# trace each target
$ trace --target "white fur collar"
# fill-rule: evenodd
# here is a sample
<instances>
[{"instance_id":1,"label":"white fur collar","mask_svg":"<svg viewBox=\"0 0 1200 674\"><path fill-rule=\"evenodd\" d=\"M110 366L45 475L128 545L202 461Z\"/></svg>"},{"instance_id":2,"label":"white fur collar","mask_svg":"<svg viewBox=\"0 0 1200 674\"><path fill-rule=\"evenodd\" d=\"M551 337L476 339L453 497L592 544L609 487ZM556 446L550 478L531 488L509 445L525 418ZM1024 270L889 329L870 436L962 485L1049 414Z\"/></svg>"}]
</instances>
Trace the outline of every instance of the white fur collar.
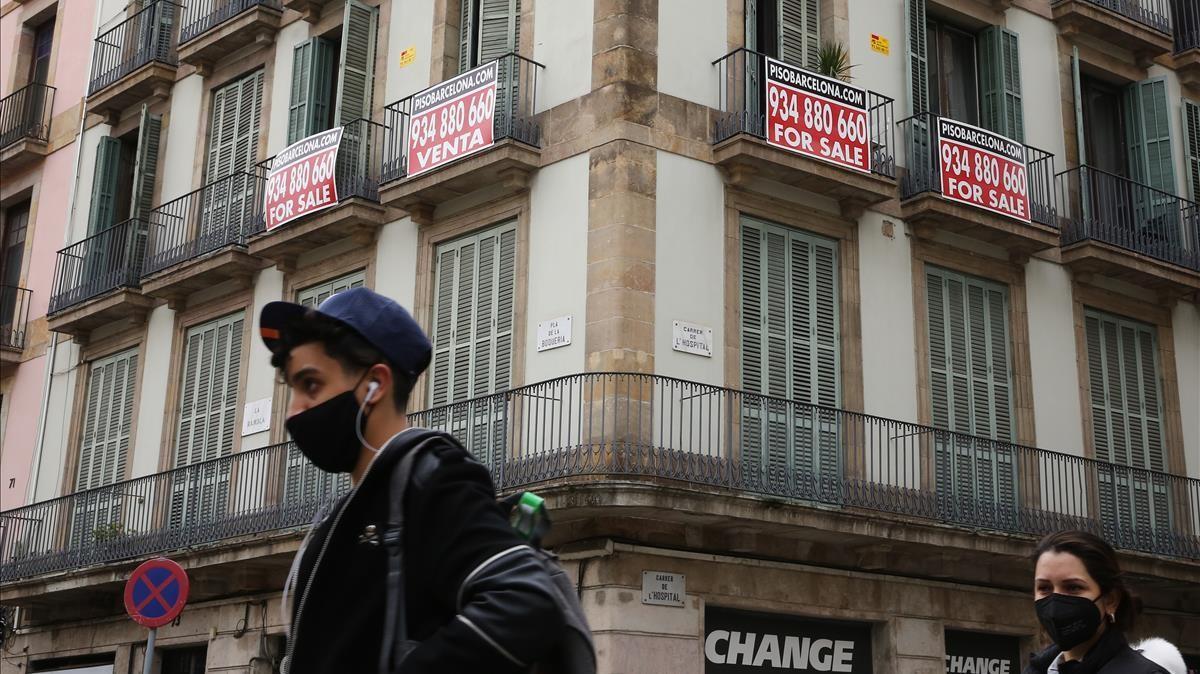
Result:
<instances>
[{"instance_id":1,"label":"white fur collar","mask_svg":"<svg viewBox=\"0 0 1200 674\"><path fill-rule=\"evenodd\" d=\"M1140 651L1143 656L1157 664L1172 674L1187 674L1187 668L1180 652L1175 646L1164 639L1156 637L1152 637L1144 640L1133 646L1134 650Z\"/></svg>"}]
</instances>

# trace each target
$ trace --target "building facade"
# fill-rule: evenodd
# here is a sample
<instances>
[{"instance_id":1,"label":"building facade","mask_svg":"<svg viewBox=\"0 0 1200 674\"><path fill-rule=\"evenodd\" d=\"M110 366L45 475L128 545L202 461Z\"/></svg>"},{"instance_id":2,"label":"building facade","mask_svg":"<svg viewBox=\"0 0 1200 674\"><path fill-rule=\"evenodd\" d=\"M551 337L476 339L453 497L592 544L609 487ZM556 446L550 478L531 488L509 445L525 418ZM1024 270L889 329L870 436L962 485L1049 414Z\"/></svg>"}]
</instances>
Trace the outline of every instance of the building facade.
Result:
<instances>
[{"instance_id":1,"label":"building facade","mask_svg":"<svg viewBox=\"0 0 1200 674\"><path fill-rule=\"evenodd\" d=\"M271 672L283 651L280 589L312 514L348 487L305 463L284 432L285 394L256 335L258 309L278 298L314 304L347 287L370 286L409 307L434 341L434 361L410 401L413 423L452 431L490 468L501 492L535 488L553 507L552 544L577 580L605 672L845 671L862 672L1015 671L1038 642L1028 555L1039 535L1068 526L1091 529L1113 543L1146 606L1143 627L1200 657L1200 15L1193 0L688 0L212 0L6 3L4 55L39 41L26 16L56 13L92 27L73 60L77 159L57 179L29 177L39 226L26 282L45 316L39 344L4 385L4 475L29 485L6 496L0 518L0 604L17 609L0 671L128 671L142 666L144 632L122 614L123 581L142 558L168 554L189 569L193 600L179 620L159 630L157 672ZM269 166L295 140L340 127L335 202L275 227ZM806 76L838 60L826 45L841 45L853 89ZM825 131L816 141L786 134L787 125ZM49 172L59 151L24 170ZM4 194L22 198L6 167Z\"/></svg>"}]
</instances>

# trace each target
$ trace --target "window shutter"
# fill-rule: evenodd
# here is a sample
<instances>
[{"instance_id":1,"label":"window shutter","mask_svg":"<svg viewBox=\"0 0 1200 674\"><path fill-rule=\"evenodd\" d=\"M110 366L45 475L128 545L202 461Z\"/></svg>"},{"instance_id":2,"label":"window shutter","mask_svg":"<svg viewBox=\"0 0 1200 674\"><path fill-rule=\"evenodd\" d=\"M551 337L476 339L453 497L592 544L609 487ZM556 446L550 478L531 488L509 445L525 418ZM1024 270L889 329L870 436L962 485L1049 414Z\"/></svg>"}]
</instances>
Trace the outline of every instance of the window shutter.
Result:
<instances>
[{"instance_id":1,"label":"window shutter","mask_svg":"<svg viewBox=\"0 0 1200 674\"><path fill-rule=\"evenodd\" d=\"M154 58L163 62L170 62L174 32L174 26L176 6L174 2L167 0L163 0L156 3L155 13L156 37L155 43Z\"/></svg>"},{"instance_id":2,"label":"window shutter","mask_svg":"<svg viewBox=\"0 0 1200 674\"><path fill-rule=\"evenodd\" d=\"M988 129L1024 143L1023 117L1017 33L997 26L993 26L981 31L977 40L982 124Z\"/></svg>"},{"instance_id":3,"label":"window shutter","mask_svg":"<svg viewBox=\"0 0 1200 674\"><path fill-rule=\"evenodd\" d=\"M475 65L473 59L474 52L472 48L474 41L475 30L474 26L475 10L479 0L460 0L461 7L458 69L460 73L470 70Z\"/></svg>"},{"instance_id":4,"label":"window shutter","mask_svg":"<svg viewBox=\"0 0 1200 674\"><path fill-rule=\"evenodd\" d=\"M115 224L115 204L121 156L121 142L116 138L106 136L101 138L98 144L89 211L88 236L93 235L110 227Z\"/></svg>"},{"instance_id":5,"label":"window shutter","mask_svg":"<svg viewBox=\"0 0 1200 674\"><path fill-rule=\"evenodd\" d=\"M1190 188L1190 198L1194 201L1200 201L1200 104L1184 98L1183 103L1184 125L1186 136L1186 142L1185 146L1187 155L1188 180Z\"/></svg>"},{"instance_id":6,"label":"window shutter","mask_svg":"<svg viewBox=\"0 0 1200 674\"><path fill-rule=\"evenodd\" d=\"M331 281L303 289L298 294L297 303L306 308L315 308L331 296L348 289L362 287L365 280L365 272L361 270Z\"/></svg>"},{"instance_id":7,"label":"window shutter","mask_svg":"<svg viewBox=\"0 0 1200 674\"><path fill-rule=\"evenodd\" d=\"M819 48L819 0L778 0L778 24L779 46L778 53L783 61L806 68L814 69L818 66Z\"/></svg>"},{"instance_id":8,"label":"window shutter","mask_svg":"<svg viewBox=\"0 0 1200 674\"><path fill-rule=\"evenodd\" d=\"M232 452L240 375L243 316L241 312L189 329L185 342L185 355L175 461L175 466L179 467L227 455Z\"/></svg>"},{"instance_id":9,"label":"window shutter","mask_svg":"<svg viewBox=\"0 0 1200 674\"><path fill-rule=\"evenodd\" d=\"M294 47L292 80L289 109L288 144L328 128L329 108L332 102L332 88L336 55L333 43L324 38L315 37Z\"/></svg>"},{"instance_id":10,"label":"window shutter","mask_svg":"<svg viewBox=\"0 0 1200 674\"><path fill-rule=\"evenodd\" d=\"M347 0L344 17L340 61L341 69L336 100L335 117L338 124L344 125L361 118L371 119L378 16L378 8L366 5L358 0Z\"/></svg>"},{"instance_id":11,"label":"window shutter","mask_svg":"<svg viewBox=\"0 0 1200 674\"><path fill-rule=\"evenodd\" d=\"M238 171L245 171L257 161L263 79L263 71L259 70L214 91L205 181L210 183Z\"/></svg>"},{"instance_id":12,"label":"window shutter","mask_svg":"<svg viewBox=\"0 0 1200 674\"><path fill-rule=\"evenodd\" d=\"M123 479L132 435L132 419L138 355L136 350L129 350L94 362L90 368L76 486L76 492L113 483Z\"/></svg>"},{"instance_id":13,"label":"window shutter","mask_svg":"<svg viewBox=\"0 0 1200 674\"><path fill-rule=\"evenodd\" d=\"M475 0L480 3L478 40L476 48L477 64L482 64L500 57L508 53L517 51L519 43L519 28L520 0Z\"/></svg>"},{"instance_id":14,"label":"window shutter","mask_svg":"<svg viewBox=\"0 0 1200 674\"><path fill-rule=\"evenodd\" d=\"M1135 83L1126 89L1125 96L1129 157L1133 179L1168 194L1175 194L1176 190L1169 123L1169 110L1165 78L1157 78Z\"/></svg>"},{"instance_id":15,"label":"window shutter","mask_svg":"<svg viewBox=\"0 0 1200 674\"><path fill-rule=\"evenodd\" d=\"M162 116L150 114L147 105L143 104L141 113L136 161L133 182L132 209L133 217L146 218L153 206L153 193L156 180L161 132Z\"/></svg>"},{"instance_id":16,"label":"window shutter","mask_svg":"<svg viewBox=\"0 0 1200 674\"><path fill-rule=\"evenodd\" d=\"M926 8L925 0L906 0L907 28L907 48L909 64L909 91L913 114L930 111L928 81L928 71Z\"/></svg>"}]
</instances>

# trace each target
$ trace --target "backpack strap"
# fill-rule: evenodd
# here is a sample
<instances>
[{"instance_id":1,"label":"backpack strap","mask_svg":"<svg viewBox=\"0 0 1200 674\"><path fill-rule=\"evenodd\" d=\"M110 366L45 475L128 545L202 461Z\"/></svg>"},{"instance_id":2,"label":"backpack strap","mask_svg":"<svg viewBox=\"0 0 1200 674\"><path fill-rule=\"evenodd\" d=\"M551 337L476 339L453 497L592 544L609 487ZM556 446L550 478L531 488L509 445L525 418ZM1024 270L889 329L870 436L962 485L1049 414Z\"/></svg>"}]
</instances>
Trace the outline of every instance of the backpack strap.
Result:
<instances>
[{"instance_id":1,"label":"backpack strap","mask_svg":"<svg viewBox=\"0 0 1200 674\"><path fill-rule=\"evenodd\" d=\"M392 674L416 644L408 639L404 574L404 506L406 491L418 459L424 450L438 441L447 438L446 434L435 431L424 430L403 440L410 446L392 473L389 488L389 513L387 523L381 538L388 555L388 569L386 580L385 620L379 665L379 674Z\"/></svg>"}]
</instances>

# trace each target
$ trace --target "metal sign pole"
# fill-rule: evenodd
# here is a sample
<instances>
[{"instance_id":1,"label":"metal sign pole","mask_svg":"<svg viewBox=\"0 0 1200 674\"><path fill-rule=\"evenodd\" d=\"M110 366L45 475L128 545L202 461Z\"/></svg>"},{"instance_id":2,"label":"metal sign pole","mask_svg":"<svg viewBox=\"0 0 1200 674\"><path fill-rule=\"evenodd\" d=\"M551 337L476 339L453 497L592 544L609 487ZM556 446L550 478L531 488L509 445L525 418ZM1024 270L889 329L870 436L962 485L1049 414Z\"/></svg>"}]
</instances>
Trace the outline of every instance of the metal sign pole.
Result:
<instances>
[{"instance_id":1,"label":"metal sign pole","mask_svg":"<svg viewBox=\"0 0 1200 674\"><path fill-rule=\"evenodd\" d=\"M154 650L156 639L157 628L151 628L149 631L145 652L143 670L143 674L151 674Z\"/></svg>"}]
</instances>

